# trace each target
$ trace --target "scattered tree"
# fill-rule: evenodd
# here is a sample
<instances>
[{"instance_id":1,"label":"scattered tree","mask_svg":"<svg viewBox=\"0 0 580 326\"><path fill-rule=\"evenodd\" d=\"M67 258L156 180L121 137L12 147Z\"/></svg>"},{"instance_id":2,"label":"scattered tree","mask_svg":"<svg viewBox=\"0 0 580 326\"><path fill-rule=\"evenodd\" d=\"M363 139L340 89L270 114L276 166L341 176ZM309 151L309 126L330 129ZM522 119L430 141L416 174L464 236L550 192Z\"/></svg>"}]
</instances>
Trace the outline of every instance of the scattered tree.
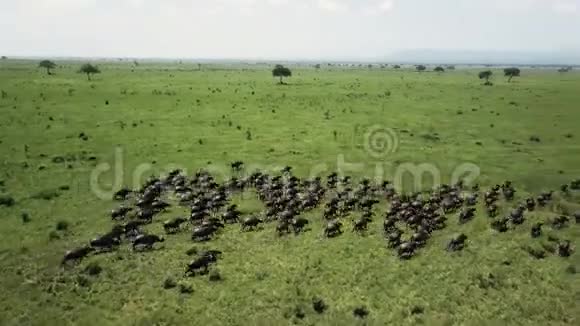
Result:
<instances>
[{"instance_id":1,"label":"scattered tree","mask_svg":"<svg viewBox=\"0 0 580 326\"><path fill-rule=\"evenodd\" d=\"M559 69L558 68L558 72L563 73L567 72L573 69L571 68L573 67L567 66L569 67L563 67Z\"/></svg>"},{"instance_id":2,"label":"scattered tree","mask_svg":"<svg viewBox=\"0 0 580 326\"><path fill-rule=\"evenodd\" d=\"M280 79L280 84L284 84L283 79L285 77L291 77L292 75L292 73L290 69L279 64L275 66L275 67L272 71L273 78L274 77L279 77Z\"/></svg>"},{"instance_id":3,"label":"scattered tree","mask_svg":"<svg viewBox=\"0 0 580 326\"><path fill-rule=\"evenodd\" d=\"M508 78L508 82L511 82L512 78L515 77L519 77L520 75L520 69L518 68L508 68L504 69L504 74L506 77L510 77Z\"/></svg>"},{"instance_id":4,"label":"scattered tree","mask_svg":"<svg viewBox=\"0 0 580 326\"><path fill-rule=\"evenodd\" d=\"M2 60L6 60L8 58L5 56L1 56L1 57Z\"/></svg>"},{"instance_id":5,"label":"scattered tree","mask_svg":"<svg viewBox=\"0 0 580 326\"><path fill-rule=\"evenodd\" d=\"M426 70L426 66L422 65L417 65L416 67L417 71L421 72Z\"/></svg>"},{"instance_id":6,"label":"scattered tree","mask_svg":"<svg viewBox=\"0 0 580 326\"><path fill-rule=\"evenodd\" d=\"M51 71L49 70L56 68L56 64L53 62L49 60L44 60L39 63L39 67L47 69L46 70L48 75L52 75Z\"/></svg>"},{"instance_id":7,"label":"scattered tree","mask_svg":"<svg viewBox=\"0 0 580 326\"><path fill-rule=\"evenodd\" d=\"M490 84L489 79L492 75L493 74L491 70L487 70L485 71L481 71L478 76L480 80L481 79L485 79L485 85L491 85L491 82Z\"/></svg>"},{"instance_id":8,"label":"scattered tree","mask_svg":"<svg viewBox=\"0 0 580 326\"><path fill-rule=\"evenodd\" d=\"M399 69L402 67L399 65L394 65L393 68L395 69Z\"/></svg>"},{"instance_id":9,"label":"scattered tree","mask_svg":"<svg viewBox=\"0 0 580 326\"><path fill-rule=\"evenodd\" d=\"M445 68L448 70L455 70L455 66L454 65L450 65Z\"/></svg>"},{"instance_id":10,"label":"scattered tree","mask_svg":"<svg viewBox=\"0 0 580 326\"><path fill-rule=\"evenodd\" d=\"M321 68L321 64L315 64L314 68L318 70L319 69Z\"/></svg>"},{"instance_id":11,"label":"scattered tree","mask_svg":"<svg viewBox=\"0 0 580 326\"><path fill-rule=\"evenodd\" d=\"M89 81L91 80L91 74L96 74L100 73L100 71L98 67L88 63L82 65L79 71L79 73L84 73L86 74Z\"/></svg>"},{"instance_id":12,"label":"scattered tree","mask_svg":"<svg viewBox=\"0 0 580 326\"><path fill-rule=\"evenodd\" d=\"M434 71L437 72L443 72L446 70L442 67L440 66L436 66L438 67L434 68Z\"/></svg>"}]
</instances>

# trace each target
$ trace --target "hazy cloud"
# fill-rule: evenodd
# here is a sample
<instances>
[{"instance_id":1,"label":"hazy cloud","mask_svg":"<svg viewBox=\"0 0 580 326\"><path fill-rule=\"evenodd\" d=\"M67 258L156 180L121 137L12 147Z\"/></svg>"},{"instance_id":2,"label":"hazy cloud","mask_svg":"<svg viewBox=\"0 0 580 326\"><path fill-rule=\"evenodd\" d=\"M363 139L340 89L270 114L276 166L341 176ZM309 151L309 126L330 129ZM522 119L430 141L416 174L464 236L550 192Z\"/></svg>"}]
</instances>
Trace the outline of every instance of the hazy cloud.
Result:
<instances>
[{"instance_id":1,"label":"hazy cloud","mask_svg":"<svg viewBox=\"0 0 580 326\"><path fill-rule=\"evenodd\" d=\"M541 50L545 51L580 50L580 39L572 37L580 34L580 0L233 0L0 0L0 42L2 55L46 55L107 56L277 58L362 57L367 58L382 57L393 51L404 49L428 49L503 50L508 51Z\"/></svg>"},{"instance_id":2,"label":"hazy cloud","mask_svg":"<svg viewBox=\"0 0 580 326\"><path fill-rule=\"evenodd\" d=\"M347 4L339 0L317 0L317 4L319 8L326 11L342 13L347 12L349 8Z\"/></svg>"},{"instance_id":3,"label":"hazy cloud","mask_svg":"<svg viewBox=\"0 0 580 326\"><path fill-rule=\"evenodd\" d=\"M558 13L567 14L577 14L579 13L580 1L570 0L554 0L552 6L553 10Z\"/></svg>"}]
</instances>

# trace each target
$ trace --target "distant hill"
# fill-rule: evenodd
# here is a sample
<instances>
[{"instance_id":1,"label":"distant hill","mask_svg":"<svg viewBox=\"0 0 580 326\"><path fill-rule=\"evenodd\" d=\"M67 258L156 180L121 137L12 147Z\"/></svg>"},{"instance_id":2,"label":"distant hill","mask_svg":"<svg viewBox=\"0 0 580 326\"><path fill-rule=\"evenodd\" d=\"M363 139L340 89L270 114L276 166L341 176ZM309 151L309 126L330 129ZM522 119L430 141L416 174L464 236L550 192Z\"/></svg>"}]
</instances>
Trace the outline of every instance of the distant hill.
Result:
<instances>
[{"instance_id":1,"label":"distant hill","mask_svg":"<svg viewBox=\"0 0 580 326\"><path fill-rule=\"evenodd\" d=\"M507 64L520 65L580 65L580 51L539 52L495 51L479 51L447 50L418 49L416 50L409 50L397 51L380 59L392 62L406 63L445 64L484 64L503 65Z\"/></svg>"}]
</instances>

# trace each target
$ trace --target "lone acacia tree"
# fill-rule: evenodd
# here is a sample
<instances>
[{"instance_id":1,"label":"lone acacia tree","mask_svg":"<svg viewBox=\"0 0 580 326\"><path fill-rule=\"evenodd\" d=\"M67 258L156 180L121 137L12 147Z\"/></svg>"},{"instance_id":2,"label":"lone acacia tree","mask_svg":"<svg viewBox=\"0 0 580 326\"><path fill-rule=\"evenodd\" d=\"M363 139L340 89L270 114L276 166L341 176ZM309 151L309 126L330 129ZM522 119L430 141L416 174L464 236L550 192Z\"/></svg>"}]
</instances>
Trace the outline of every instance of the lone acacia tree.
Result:
<instances>
[{"instance_id":1,"label":"lone acacia tree","mask_svg":"<svg viewBox=\"0 0 580 326\"><path fill-rule=\"evenodd\" d=\"M53 62L49 60L44 60L39 63L39 67L47 69L46 70L48 75L52 75L51 71L49 70L56 68L56 64Z\"/></svg>"},{"instance_id":2,"label":"lone acacia tree","mask_svg":"<svg viewBox=\"0 0 580 326\"><path fill-rule=\"evenodd\" d=\"M396 69L400 69L401 67L401 66L397 64L392 66L394 67L392 68Z\"/></svg>"},{"instance_id":3,"label":"lone acacia tree","mask_svg":"<svg viewBox=\"0 0 580 326\"><path fill-rule=\"evenodd\" d=\"M273 78L274 77L279 77L280 79L279 83L282 84L284 84L283 79L285 77L291 77L292 75L292 73L290 69L279 64L275 66L275 67L272 71Z\"/></svg>"},{"instance_id":4,"label":"lone acacia tree","mask_svg":"<svg viewBox=\"0 0 580 326\"><path fill-rule=\"evenodd\" d=\"M442 67L440 66L436 66L438 67L434 68L434 71L437 72L443 72L446 70Z\"/></svg>"},{"instance_id":5,"label":"lone acacia tree","mask_svg":"<svg viewBox=\"0 0 580 326\"><path fill-rule=\"evenodd\" d=\"M426 70L426 67L423 65L417 65L416 67L417 71L421 72Z\"/></svg>"},{"instance_id":6,"label":"lone acacia tree","mask_svg":"<svg viewBox=\"0 0 580 326\"><path fill-rule=\"evenodd\" d=\"M488 70L484 71L481 71L478 76L480 80L481 79L485 79L486 83L485 81L484 85L491 85L491 82L490 84L489 79L492 75L493 74L492 71Z\"/></svg>"},{"instance_id":7,"label":"lone acacia tree","mask_svg":"<svg viewBox=\"0 0 580 326\"><path fill-rule=\"evenodd\" d=\"M95 74L100 73L100 71L98 67L88 63L82 65L79 71L79 73L83 73L87 74L87 77L90 82L91 79L91 74Z\"/></svg>"},{"instance_id":8,"label":"lone acacia tree","mask_svg":"<svg viewBox=\"0 0 580 326\"><path fill-rule=\"evenodd\" d=\"M508 68L504 69L504 74L506 77L510 77L508 78L508 82L511 82L512 78L515 77L519 77L520 75L520 69L518 68Z\"/></svg>"}]
</instances>

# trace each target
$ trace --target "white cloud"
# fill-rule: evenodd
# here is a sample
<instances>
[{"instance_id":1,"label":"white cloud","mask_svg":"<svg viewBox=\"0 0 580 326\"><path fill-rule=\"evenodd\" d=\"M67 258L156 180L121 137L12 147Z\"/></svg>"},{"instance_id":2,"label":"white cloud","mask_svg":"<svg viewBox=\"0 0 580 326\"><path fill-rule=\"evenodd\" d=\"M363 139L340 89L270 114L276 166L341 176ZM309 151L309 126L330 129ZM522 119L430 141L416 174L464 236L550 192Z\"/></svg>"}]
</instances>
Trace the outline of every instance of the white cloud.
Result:
<instances>
[{"instance_id":1,"label":"white cloud","mask_svg":"<svg viewBox=\"0 0 580 326\"><path fill-rule=\"evenodd\" d=\"M51 55L187 57L274 58L301 58L382 56L390 51L415 47L453 49L458 47L470 49L519 50L547 50L567 48L580 50L580 41L570 36L580 29L580 0L293 0L0 0L0 26L5 33L0 33L1 51L7 55ZM458 16L471 23L459 28L453 22ZM275 38L288 40L274 46L264 40ZM489 17L493 17L493 24L489 26ZM279 21L282 13L286 21ZM196 41L184 43L184 39Z\"/></svg>"},{"instance_id":2,"label":"white cloud","mask_svg":"<svg viewBox=\"0 0 580 326\"><path fill-rule=\"evenodd\" d=\"M394 0L378 0L380 1L375 1L370 5L366 7L364 7L361 11L364 15L371 16L375 16L383 14L389 12L393 9L394 4Z\"/></svg>"},{"instance_id":3,"label":"white cloud","mask_svg":"<svg viewBox=\"0 0 580 326\"><path fill-rule=\"evenodd\" d=\"M509 13L516 13L523 14L531 12L537 12L541 11L545 14L551 14L555 13L560 14L574 14L580 12L580 0L506 0L488 0L489 6L494 9Z\"/></svg>"},{"instance_id":4,"label":"white cloud","mask_svg":"<svg viewBox=\"0 0 580 326\"><path fill-rule=\"evenodd\" d=\"M289 2L289 0L268 0L268 3L274 6L276 6L287 5Z\"/></svg>"},{"instance_id":5,"label":"white cloud","mask_svg":"<svg viewBox=\"0 0 580 326\"><path fill-rule=\"evenodd\" d=\"M382 12L386 12L390 11L393 7L394 4L392 0L385 0L380 3L378 7L378 10Z\"/></svg>"},{"instance_id":6,"label":"white cloud","mask_svg":"<svg viewBox=\"0 0 580 326\"><path fill-rule=\"evenodd\" d=\"M318 0L317 3L318 7L323 10L331 12L339 13L343 13L348 11L348 5L338 0Z\"/></svg>"},{"instance_id":7,"label":"white cloud","mask_svg":"<svg viewBox=\"0 0 580 326\"><path fill-rule=\"evenodd\" d=\"M50 12L69 11L82 10L87 9L92 7L96 4L96 0L19 0L18 3L22 10L45 11Z\"/></svg>"},{"instance_id":8,"label":"white cloud","mask_svg":"<svg viewBox=\"0 0 580 326\"><path fill-rule=\"evenodd\" d=\"M580 2L580 1L568 0L557 0L552 4L552 8L556 13L565 14L575 14L579 12L579 6L578 2Z\"/></svg>"},{"instance_id":9,"label":"white cloud","mask_svg":"<svg viewBox=\"0 0 580 326\"><path fill-rule=\"evenodd\" d=\"M131 7L136 8L141 8L144 4L144 0L127 0L129 3Z\"/></svg>"}]
</instances>

